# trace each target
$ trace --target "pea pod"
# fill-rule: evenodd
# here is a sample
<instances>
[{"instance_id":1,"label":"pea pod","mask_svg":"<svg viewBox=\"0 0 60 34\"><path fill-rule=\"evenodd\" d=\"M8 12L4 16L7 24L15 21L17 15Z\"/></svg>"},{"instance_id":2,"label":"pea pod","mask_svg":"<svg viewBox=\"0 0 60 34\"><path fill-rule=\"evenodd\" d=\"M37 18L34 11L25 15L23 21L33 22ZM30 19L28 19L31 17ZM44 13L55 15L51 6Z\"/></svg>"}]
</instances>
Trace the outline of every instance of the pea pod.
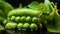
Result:
<instances>
[{"instance_id":1,"label":"pea pod","mask_svg":"<svg viewBox=\"0 0 60 34\"><path fill-rule=\"evenodd\" d=\"M29 16L33 17L34 16L38 17L40 12L40 11L28 9L17 9L13 10L8 13L8 17L15 16Z\"/></svg>"}]
</instances>

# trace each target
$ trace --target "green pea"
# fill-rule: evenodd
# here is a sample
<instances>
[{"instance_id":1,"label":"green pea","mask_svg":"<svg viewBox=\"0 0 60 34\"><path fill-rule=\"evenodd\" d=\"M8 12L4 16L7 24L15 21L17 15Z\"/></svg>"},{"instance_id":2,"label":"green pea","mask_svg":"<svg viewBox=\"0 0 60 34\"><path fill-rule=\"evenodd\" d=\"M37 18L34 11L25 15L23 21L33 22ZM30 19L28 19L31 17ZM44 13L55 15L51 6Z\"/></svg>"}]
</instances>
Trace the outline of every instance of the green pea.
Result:
<instances>
[{"instance_id":1,"label":"green pea","mask_svg":"<svg viewBox=\"0 0 60 34\"><path fill-rule=\"evenodd\" d=\"M26 17L24 16L22 16L21 19L22 22L26 22Z\"/></svg>"},{"instance_id":2,"label":"green pea","mask_svg":"<svg viewBox=\"0 0 60 34\"><path fill-rule=\"evenodd\" d=\"M34 29L37 30L38 26L34 23L33 22L30 26L30 29Z\"/></svg>"},{"instance_id":3,"label":"green pea","mask_svg":"<svg viewBox=\"0 0 60 34\"><path fill-rule=\"evenodd\" d=\"M31 18L32 17L28 16L27 15L26 22L31 22Z\"/></svg>"},{"instance_id":4,"label":"green pea","mask_svg":"<svg viewBox=\"0 0 60 34\"><path fill-rule=\"evenodd\" d=\"M30 25L29 23L24 23L23 28L28 29Z\"/></svg>"},{"instance_id":5,"label":"green pea","mask_svg":"<svg viewBox=\"0 0 60 34\"><path fill-rule=\"evenodd\" d=\"M17 26L17 28L18 28L22 29L23 27L23 23L19 23Z\"/></svg>"},{"instance_id":6,"label":"green pea","mask_svg":"<svg viewBox=\"0 0 60 34\"><path fill-rule=\"evenodd\" d=\"M13 16L11 18L12 21L15 21L15 18L17 17Z\"/></svg>"},{"instance_id":7,"label":"green pea","mask_svg":"<svg viewBox=\"0 0 60 34\"><path fill-rule=\"evenodd\" d=\"M16 17L15 20L15 21L19 22L20 21L20 17Z\"/></svg>"},{"instance_id":8,"label":"green pea","mask_svg":"<svg viewBox=\"0 0 60 34\"><path fill-rule=\"evenodd\" d=\"M32 20L32 22L39 22L39 18L35 17L33 17Z\"/></svg>"}]
</instances>

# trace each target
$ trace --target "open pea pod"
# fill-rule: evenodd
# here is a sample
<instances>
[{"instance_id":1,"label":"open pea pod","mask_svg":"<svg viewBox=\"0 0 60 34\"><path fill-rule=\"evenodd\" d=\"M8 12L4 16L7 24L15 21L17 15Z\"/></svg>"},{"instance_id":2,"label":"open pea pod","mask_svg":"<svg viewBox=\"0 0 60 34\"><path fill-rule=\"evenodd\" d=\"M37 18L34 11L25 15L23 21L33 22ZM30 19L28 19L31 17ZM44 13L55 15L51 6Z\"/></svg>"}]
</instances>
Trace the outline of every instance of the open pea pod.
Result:
<instances>
[{"instance_id":1,"label":"open pea pod","mask_svg":"<svg viewBox=\"0 0 60 34\"><path fill-rule=\"evenodd\" d=\"M55 7L50 15L50 17L51 15L53 19L51 20L53 21L48 22L47 25L47 29L49 32L60 33L60 14L59 16L58 12L56 8Z\"/></svg>"}]
</instances>

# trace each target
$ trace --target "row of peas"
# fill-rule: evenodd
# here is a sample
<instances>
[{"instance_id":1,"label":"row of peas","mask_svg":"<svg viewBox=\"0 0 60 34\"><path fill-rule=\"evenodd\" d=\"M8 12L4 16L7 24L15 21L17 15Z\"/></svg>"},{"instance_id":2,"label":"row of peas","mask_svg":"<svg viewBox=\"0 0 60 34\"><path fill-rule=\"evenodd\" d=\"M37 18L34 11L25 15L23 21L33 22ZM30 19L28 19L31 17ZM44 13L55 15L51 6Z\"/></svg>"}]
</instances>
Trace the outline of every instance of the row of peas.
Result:
<instances>
[{"instance_id":1,"label":"row of peas","mask_svg":"<svg viewBox=\"0 0 60 34\"><path fill-rule=\"evenodd\" d=\"M11 23L7 23L5 26L5 29L16 29L14 28L23 29L30 29L37 30L38 29L38 25L34 23L28 24L30 23L23 23L25 24L21 23L17 23L19 24L15 23L9 22Z\"/></svg>"},{"instance_id":2,"label":"row of peas","mask_svg":"<svg viewBox=\"0 0 60 34\"><path fill-rule=\"evenodd\" d=\"M36 22L34 23L39 22L40 19L36 17L32 17L28 16L27 17L25 16L19 17L21 16L14 17L16 16L13 16L10 18L7 19L15 22Z\"/></svg>"}]
</instances>

